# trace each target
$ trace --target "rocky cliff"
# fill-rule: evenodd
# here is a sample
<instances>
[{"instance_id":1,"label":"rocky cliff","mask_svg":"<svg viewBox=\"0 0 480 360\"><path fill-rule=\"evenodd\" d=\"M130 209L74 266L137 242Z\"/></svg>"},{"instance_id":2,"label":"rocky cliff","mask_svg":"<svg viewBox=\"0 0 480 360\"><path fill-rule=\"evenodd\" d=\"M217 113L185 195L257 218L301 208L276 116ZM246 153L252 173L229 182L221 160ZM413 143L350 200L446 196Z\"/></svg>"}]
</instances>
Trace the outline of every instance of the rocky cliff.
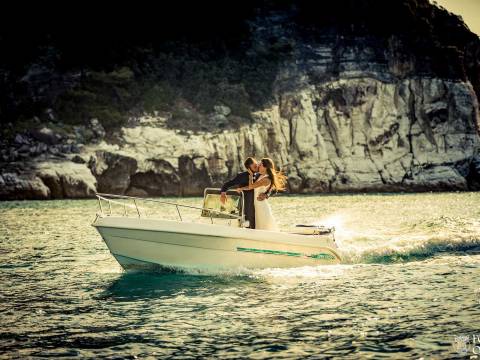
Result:
<instances>
[{"instance_id":1,"label":"rocky cliff","mask_svg":"<svg viewBox=\"0 0 480 360\"><path fill-rule=\"evenodd\" d=\"M199 195L206 186L216 186L240 170L245 156L270 157L289 175L289 191L299 193L321 192L475 190L480 188L480 151L478 95L480 91L480 41L457 17L425 1L394 0L389 6L396 7L398 19L389 21L380 13L387 9L378 1L341 1L330 8L312 8L308 2L249 2L235 19L235 30L244 29L241 36L234 36L232 27L221 40L207 32L205 38L192 40L188 33L159 39L160 45L131 45L135 55L123 55L116 63L94 65L87 63L66 65L43 54L42 61L38 53L17 70L5 62L1 65L4 77L2 112L5 136L1 144L0 199L39 199L89 197L97 191L143 196L180 195ZM62 46L52 44L49 52L69 54Z\"/></svg>"}]
</instances>

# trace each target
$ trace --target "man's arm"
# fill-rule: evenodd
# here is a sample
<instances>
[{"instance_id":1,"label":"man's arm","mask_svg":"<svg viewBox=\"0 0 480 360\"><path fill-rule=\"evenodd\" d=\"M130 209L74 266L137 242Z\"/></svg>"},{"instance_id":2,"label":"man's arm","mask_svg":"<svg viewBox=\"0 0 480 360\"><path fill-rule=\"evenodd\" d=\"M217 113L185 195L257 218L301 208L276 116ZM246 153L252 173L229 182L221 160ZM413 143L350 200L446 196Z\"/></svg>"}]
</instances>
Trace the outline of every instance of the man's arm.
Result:
<instances>
[{"instance_id":1,"label":"man's arm","mask_svg":"<svg viewBox=\"0 0 480 360\"><path fill-rule=\"evenodd\" d=\"M236 177L230 180L223 184L221 188L221 195L220 199L222 203L225 203L227 197L226 196L226 191L230 188L236 186L241 186L241 184L245 184L245 173L240 173L236 175ZM248 184L248 179L247 182Z\"/></svg>"},{"instance_id":2,"label":"man's arm","mask_svg":"<svg viewBox=\"0 0 480 360\"><path fill-rule=\"evenodd\" d=\"M261 186L268 186L270 182L271 181L267 178L262 178L264 179L258 180L254 183L249 183L249 185L237 188L238 189L234 189L238 192L241 191L252 190Z\"/></svg>"},{"instance_id":3,"label":"man's arm","mask_svg":"<svg viewBox=\"0 0 480 360\"><path fill-rule=\"evenodd\" d=\"M230 188L236 186L240 186L243 184L248 183L248 179L246 182L245 179L245 173L239 173L232 179L223 184L222 188L221 186L221 191L222 193L227 191Z\"/></svg>"}]
</instances>

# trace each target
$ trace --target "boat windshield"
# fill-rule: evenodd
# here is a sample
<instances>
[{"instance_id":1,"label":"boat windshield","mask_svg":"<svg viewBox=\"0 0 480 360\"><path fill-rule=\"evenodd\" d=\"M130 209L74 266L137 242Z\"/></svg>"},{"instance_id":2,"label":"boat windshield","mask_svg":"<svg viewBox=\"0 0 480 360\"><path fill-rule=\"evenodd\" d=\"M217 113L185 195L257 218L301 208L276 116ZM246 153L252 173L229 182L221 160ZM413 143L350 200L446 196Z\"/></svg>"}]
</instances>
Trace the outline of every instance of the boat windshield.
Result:
<instances>
[{"instance_id":1,"label":"boat windshield","mask_svg":"<svg viewBox=\"0 0 480 360\"><path fill-rule=\"evenodd\" d=\"M220 189L210 188L206 188L204 192L204 198L202 214L200 214L204 217L219 218L230 219L240 217L242 216L243 208L243 195L241 192L240 194L234 191L228 191L226 200L223 204L221 201Z\"/></svg>"}]
</instances>

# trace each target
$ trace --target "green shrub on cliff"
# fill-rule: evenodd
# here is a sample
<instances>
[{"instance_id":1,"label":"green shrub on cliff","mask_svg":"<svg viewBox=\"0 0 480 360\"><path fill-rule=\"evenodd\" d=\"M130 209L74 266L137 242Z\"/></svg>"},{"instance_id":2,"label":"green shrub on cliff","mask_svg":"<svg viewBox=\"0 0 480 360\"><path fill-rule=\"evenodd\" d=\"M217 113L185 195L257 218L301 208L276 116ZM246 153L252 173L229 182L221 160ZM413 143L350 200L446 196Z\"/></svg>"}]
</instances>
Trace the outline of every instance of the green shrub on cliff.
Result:
<instances>
[{"instance_id":1,"label":"green shrub on cliff","mask_svg":"<svg viewBox=\"0 0 480 360\"><path fill-rule=\"evenodd\" d=\"M131 69L127 67L123 67L109 72L92 72L88 73L85 80L81 82L78 86L64 93L55 101L55 107L60 119L64 122L70 124L87 124L91 118L98 118L105 128L111 129L121 125L127 120L129 111L138 99L138 87L135 82L134 75Z\"/></svg>"},{"instance_id":2,"label":"green shrub on cliff","mask_svg":"<svg viewBox=\"0 0 480 360\"><path fill-rule=\"evenodd\" d=\"M166 111L170 110L174 103L174 101L177 95L175 89L167 83L163 82L162 83L154 84L148 87L147 88L142 95L143 107L146 112L152 113L155 111Z\"/></svg>"}]
</instances>

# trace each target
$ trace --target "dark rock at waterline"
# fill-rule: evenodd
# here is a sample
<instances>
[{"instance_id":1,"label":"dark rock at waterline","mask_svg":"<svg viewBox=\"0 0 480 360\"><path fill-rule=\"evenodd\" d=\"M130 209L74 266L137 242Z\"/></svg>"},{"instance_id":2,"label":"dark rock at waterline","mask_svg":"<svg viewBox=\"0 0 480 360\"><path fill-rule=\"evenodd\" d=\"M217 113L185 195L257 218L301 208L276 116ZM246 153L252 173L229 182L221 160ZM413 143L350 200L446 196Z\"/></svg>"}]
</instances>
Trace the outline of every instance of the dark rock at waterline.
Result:
<instances>
[{"instance_id":1,"label":"dark rock at waterline","mask_svg":"<svg viewBox=\"0 0 480 360\"><path fill-rule=\"evenodd\" d=\"M480 156L476 156L470 164L469 171L466 177L467 182L470 190L480 190Z\"/></svg>"},{"instance_id":2,"label":"dark rock at waterline","mask_svg":"<svg viewBox=\"0 0 480 360\"><path fill-rule=\"evenodd\" d=\"M47 162L35 163L31 163L27 166L20 163L12 163L0 169L0 200L37 200L71 198L89 198L93 197L96 191L97 184L95 179L89 169L84 164L77 164L63 160L51 160Z\"/></svg>"},{"instance_id":3,"label":"dark rock at waterline","mask_svg":"<svg viewBox=\"0 0 480 360\"><path fill-rule=\"evenodd\" d=\"M124 194L130 184L130 177L137 171L137 162L134 158L105 151L97 151L90 161L89 164L90 169L97 179L99 192L109 192L117 194Z\"/></svg>"},{"instance_id":4,"label":"dark rock at waterline","mask_svg":"<svg viewBox=\"0 0 480 360\"><path fill-rule=\"evenodd\" d=\"M162 160L149 159L150 169L151 170L138 172L131 177L131 180L129 192L131 194L135 193L140 194L145 193L154 196L176 196L181 195L182 183L181 179L176 170L168 161Z\"/></svg>"},{"instance_id":5,"label":"dark rock at waterline","mask_svg":"<svg viewBox=\"0 0 480 360\"><path fill-rule=\"evenodd\" d=\"M33 173L28 173L24 172L20 174L13 172L2 172L0 175L0 200L18 200L41 199L46 199L50 198L50 189Z\"/></svg>"}]
</instances>

